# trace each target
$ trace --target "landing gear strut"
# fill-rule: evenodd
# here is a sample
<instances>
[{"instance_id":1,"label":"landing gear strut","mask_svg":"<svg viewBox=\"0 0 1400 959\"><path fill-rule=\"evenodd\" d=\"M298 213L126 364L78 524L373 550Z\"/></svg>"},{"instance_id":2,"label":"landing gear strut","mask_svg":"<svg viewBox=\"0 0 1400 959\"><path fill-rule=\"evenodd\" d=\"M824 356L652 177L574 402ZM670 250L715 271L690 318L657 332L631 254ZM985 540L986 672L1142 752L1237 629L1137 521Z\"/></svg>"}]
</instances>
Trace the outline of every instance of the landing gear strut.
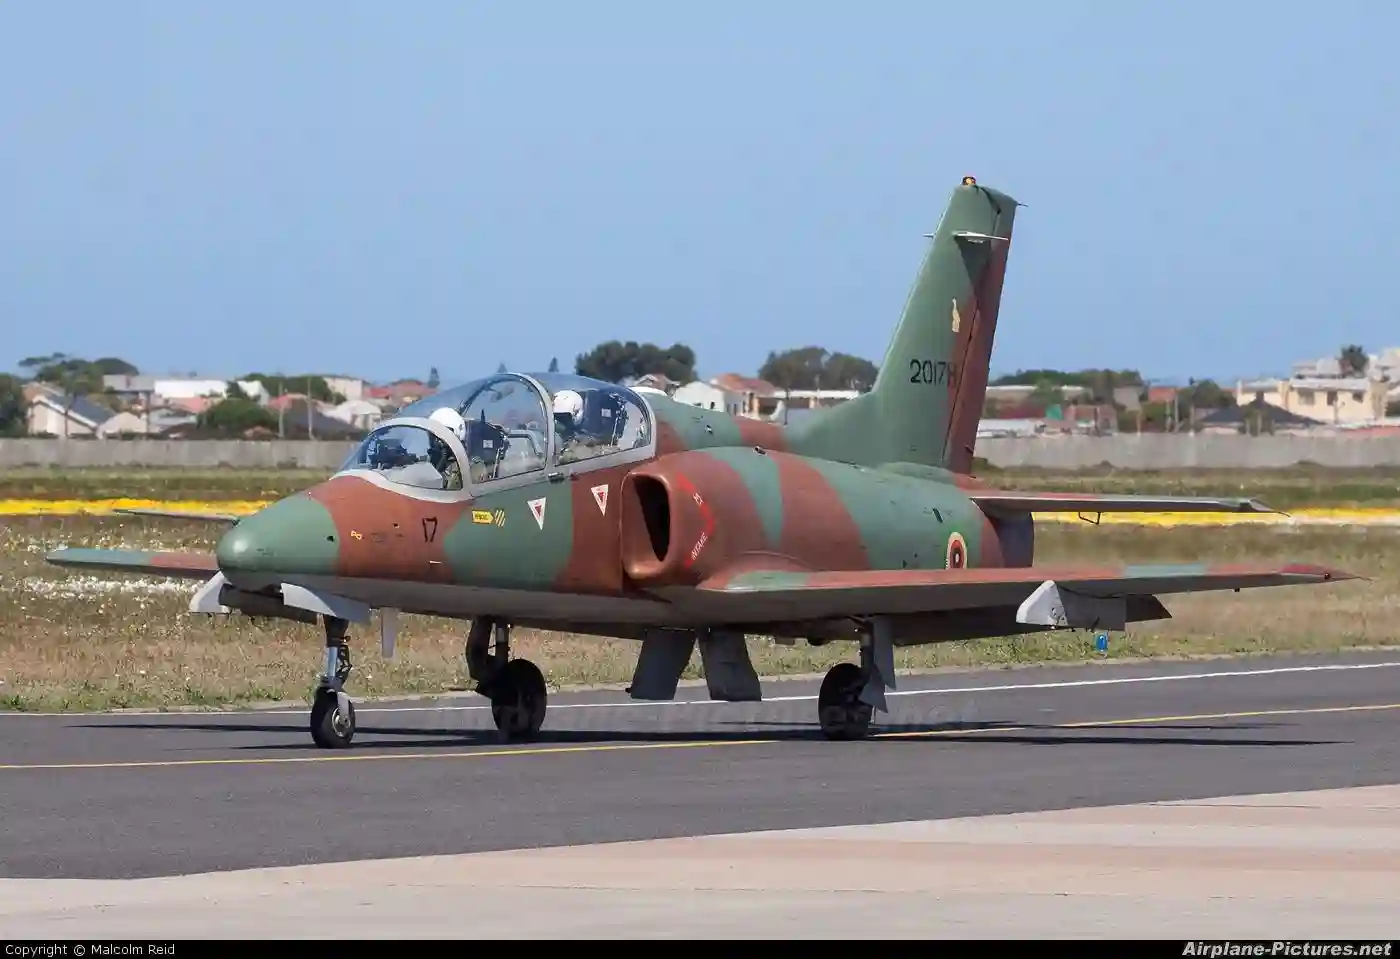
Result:
<instances>
[{"instance_id":1,"label":"landing gear strut","mask_svg":"<svg viewBox=\"0 0 1400 959\"><path fill-rule=\"evenodd\" d=\"M477 692L490 699L493 721L505 740L522 741L534 738L543 724L547 707L547 686L542 672L530 660L509 658L509 624L484 618L474 620L468 636L466 653L469 675L477 684Z\"/></svg>"},{"instance_id":2,"label":"landing gear strut","mask_svg":"<svg viewBox=\"0 0 1400 959\"><path fill-rule=\"evenodd\" d=\"M818 693L818 712L821 731L830 740L857 740L867 737L874 710L872 706L859 700L860 695L874 671L872 642L867 638L861 642L861 664L841 663L832 667L825 676Z\"/></svg>"},{"instance_id":3,"label":"landing gear strut","mask_svg":"<svg viewBox=\"0 0 1400 959\"><path fill-rule=\"evenodd\" d=\"M355 731L355 712L353 704L344 690L344 685L352 669L346 638L349 623L345 620L327 616L324 620L325 636L325 668L314 696L310 717L310 729L313 740L318 747L329 749L343 749L350 747Z\"/></svg>"}]
</instances>

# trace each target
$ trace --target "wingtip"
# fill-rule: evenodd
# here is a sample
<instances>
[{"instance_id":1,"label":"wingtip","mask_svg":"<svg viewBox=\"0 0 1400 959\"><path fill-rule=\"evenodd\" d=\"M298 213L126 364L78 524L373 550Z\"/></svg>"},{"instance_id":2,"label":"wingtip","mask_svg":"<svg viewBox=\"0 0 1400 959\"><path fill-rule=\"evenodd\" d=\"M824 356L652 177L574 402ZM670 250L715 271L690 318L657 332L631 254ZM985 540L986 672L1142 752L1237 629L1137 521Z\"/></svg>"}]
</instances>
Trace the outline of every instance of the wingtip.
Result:
<instances>
[{"instance_id":1,"label":"wingtip","mask_svg":"<svg viewBox=\"0 0 1400 959\"><path fill-rule=\"evenodd\" d=\"M1244 512L1277 514L1283 516L1289 516L1287 512L1270 506L1257 498L1250 498L1244 501Z\"/></svg>"},{"instance_id":2,"label":"wingtip","mask_svg":"<svg viewBox=\"0 0 1400 959\"><path fill-rule=\"evenodd\" d=\"M1285 568L1285 572L1311 577L1321 582L1361 581L1370 582L1372 578L1365 575L1338 568L1322 566L1313 564L1295 564Z\"/></svg>"}]
</instances>

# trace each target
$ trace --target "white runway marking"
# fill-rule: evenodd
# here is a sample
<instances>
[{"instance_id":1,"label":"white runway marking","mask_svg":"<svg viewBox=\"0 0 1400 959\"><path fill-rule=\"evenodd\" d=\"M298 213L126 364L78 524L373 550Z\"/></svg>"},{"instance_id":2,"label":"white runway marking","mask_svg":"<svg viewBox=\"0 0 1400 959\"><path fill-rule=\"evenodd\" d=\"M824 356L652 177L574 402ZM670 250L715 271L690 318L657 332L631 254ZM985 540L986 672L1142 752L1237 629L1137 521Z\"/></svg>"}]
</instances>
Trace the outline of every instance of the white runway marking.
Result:
<instances>
[{"instance_id":1,"label":"white runway marking","mask_svg":"<svg viewBox=\"0 0 1400 959\"><path fill-rule=\"evenodd\" d=\"M1316 665L1145 676L1116 677L1032 683L1017 683L952 687L933 687L887 691L887 697L904 697L993 692L1003 692L1233 678L1267 677L1284 674L1400 668L1400 661L1376 663ZM219 715L244 716L287 714L298 715L302 707L279 707L264 709L233 709L178 712L74 713L0 711L0 717L100 717L109 719L138 718L146 722L153 716ZM715 705L737 705L709 699L665 701L636 701L630 700L578 703L549 703L549 710L643 708L670 708ZM490 709L489 703L455 704L387 706L356 705L356 714L422 713L444 711L481 711ZM816 694L765 697L763 703L816 701ZM909 676L906 681L926 678L922 676ZM792 680L769 679L780 682Z\"/></svg>"}]
</instances>

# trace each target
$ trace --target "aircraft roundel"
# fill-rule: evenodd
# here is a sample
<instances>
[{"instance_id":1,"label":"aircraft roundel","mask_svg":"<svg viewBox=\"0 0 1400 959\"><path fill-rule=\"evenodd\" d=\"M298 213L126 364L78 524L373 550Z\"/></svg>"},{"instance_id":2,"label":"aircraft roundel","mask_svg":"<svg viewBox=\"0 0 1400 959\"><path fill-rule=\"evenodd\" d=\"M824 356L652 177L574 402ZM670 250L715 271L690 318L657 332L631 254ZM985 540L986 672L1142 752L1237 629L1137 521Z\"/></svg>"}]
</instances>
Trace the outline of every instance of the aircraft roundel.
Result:
<instances>
[{"instance_id":1,"label":"aircraft roundel","mask_svg":"<svg viewBox=\"0 0 1400 959\"><path fill-rule=\"evenodd\" d=\"M965 541L961 533L953 532L948 538L946 566L949 569L958 569L965 568L967 561L967 550Z\"/></svg>"}]
</instances>

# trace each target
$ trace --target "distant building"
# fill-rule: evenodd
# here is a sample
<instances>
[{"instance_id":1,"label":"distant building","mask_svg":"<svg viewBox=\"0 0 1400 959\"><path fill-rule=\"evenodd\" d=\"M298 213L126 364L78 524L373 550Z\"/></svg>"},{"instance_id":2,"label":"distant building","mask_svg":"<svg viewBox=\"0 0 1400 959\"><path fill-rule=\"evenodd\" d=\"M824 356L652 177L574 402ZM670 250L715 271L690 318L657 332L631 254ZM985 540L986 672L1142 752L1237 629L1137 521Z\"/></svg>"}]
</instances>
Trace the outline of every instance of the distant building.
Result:
<instances>
[{"instance_id":1,"label":"distant building","mask_svg":"<svg viewBox=\"0 0 1400 959\"><path fill-rule=\"evenodd\" d=\"M366 387L361 398L383 401L395 407L405 406L437 392L437 390L416 379L409 379L394 382L385 386Z\"/></svg>"},{"instance_id":2,"label":"distant building","mask_svg":"<svg viewBox=\"0 0 1400 959\"><path fill-rule=\"evenodd\" d=\"M222 398L228 395L228 380L216 379L158 379L153 380L153 391L156 397L166 400L184 400L208 397ZM248 398L261 403L266 402L268 395L267 390L259 380L238 380L238 386Z\"/></svg>"},{"instance_id":3,"label":"distant building","mask_svg":"<svg viewBox=\"0 0 1400 959\"><path fill-rule=\"evenodd\" d=\"M681 384L663 374L657 373L652 373L627 381L623 384L635 389L656 389L668 395L674 394Z\"/></svg>"},{"instance_id":4,"label":"distant building","mask_svg":"<svg viewBox=\"0 0 1400 959\"><path fill-rule=\"evenodd\" d=\"M1324 424L1353 424L1377 421L1384 417L1391 384L1367 377L1299 377L1285 379L1266 379L1237 382L1236 401L1241 407L1256 402L1264 403Z\"/></svg>"},{"instance_id":5,"label":"distant building","mask_svg":"<svg viewBox=\"0 0 1400 959\"><path fill-rule=\"evenodd\" d=\"M742 397L738 394L726 390L712 383L697 380L677 387L672 394L672 399L676 402L705 409L721 411L732 416L741 414L742 405Z\"/></svg>"},{"instance_id":6,"label":"distant building","mask_svg":"<svg viewBox=\"0 0 1400 959\"><path fill-rule=\"evenodd\" d=\"M767 420L780 419L783 412L783 391L769 382L756 378L731 373L718 376L709 381L712 385L738 398L738 411L734 415Z\"/></svg>"},{"instance_id":7,"label":"distant building","mask_svg":"<svg viewBox=\"0 0 1400 959\"><path fill-rule=\"evenodd\" d=\"M366 382L361 378L341 375L325 375L323 377L329 390L333 393L344 397L345 401L356 401L364 399L367 386Z\"/></svg>"},{"instance_id":8,"label":"distant building","mask_svg":"<svg viewBox=\"0 0 1400 959\"><path fill-rule=\"evenodd\" d=\"M69 397L46 391L36 393L31 399L27 411L27 431L32 436L53 436L62 438L97 435L100 427L115 414L83 397Z\"/></svg>"},{"instance_id":9,"label":"distant building","mask_svg":"<svg viewBox=\"0 0 1400 959\"><path fill-rule=\"evenodd\" d=\"M371 430L382 420L384 413L380 406L368 400L358 399L345 402L324 410L327 416L348 424L360 430Z\"/></svg>"}]
</instances>

